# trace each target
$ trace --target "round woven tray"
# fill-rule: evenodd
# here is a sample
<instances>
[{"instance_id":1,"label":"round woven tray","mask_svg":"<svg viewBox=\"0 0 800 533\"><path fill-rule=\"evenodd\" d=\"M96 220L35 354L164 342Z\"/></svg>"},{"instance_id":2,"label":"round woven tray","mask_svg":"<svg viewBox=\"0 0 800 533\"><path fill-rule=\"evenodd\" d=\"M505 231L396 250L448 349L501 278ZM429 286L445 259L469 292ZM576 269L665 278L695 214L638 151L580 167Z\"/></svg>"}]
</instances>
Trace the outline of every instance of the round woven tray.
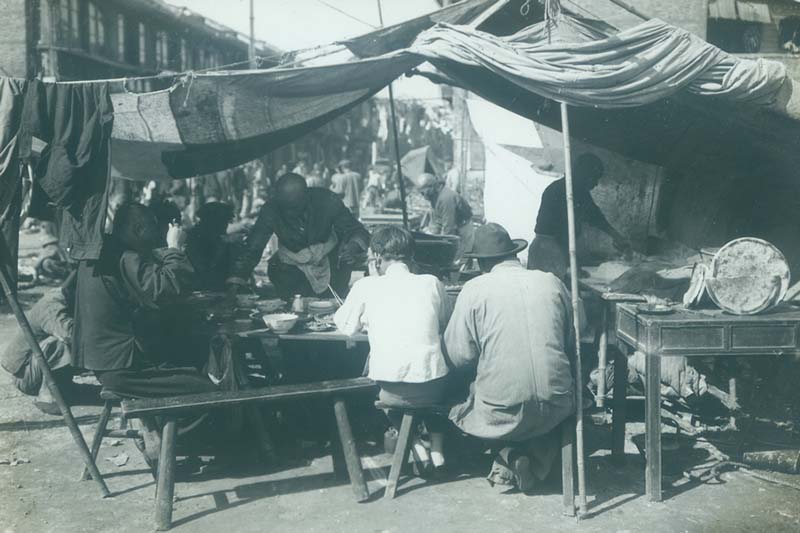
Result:
<instances>
[{"instance_id":1,"label":"round woven tray","mask_svg":"<svg viewBox=\"0 0 800 533\"><path fill-rule=\"evenodd\" d=\"M736 314L754 314L765 310L783 299L790 285L790 272L788 264L782 252L769 242L756 238L746 237L729 242L716 253L712 261L709 275L706 280L706 288L713 301L724 310Z\"/></svg>"}]
</instances>

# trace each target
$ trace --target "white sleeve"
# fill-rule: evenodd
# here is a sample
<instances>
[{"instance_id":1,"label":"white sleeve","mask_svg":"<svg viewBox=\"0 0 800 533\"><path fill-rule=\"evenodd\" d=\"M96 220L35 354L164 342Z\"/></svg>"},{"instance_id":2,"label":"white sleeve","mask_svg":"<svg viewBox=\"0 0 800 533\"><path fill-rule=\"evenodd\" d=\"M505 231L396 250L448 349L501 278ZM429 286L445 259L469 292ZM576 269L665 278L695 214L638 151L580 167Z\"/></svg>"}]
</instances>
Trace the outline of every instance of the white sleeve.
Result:
<instances>
[{"instance_id":1,"label":"white sleeve","mask_svg":"<svg viewBox=\"0 0 800 533\"><path fill-rule=\"evenodd\" d=\"M350 337L361 331L366 321L365 313L366 307L365 297L369 292L363 287L365 279L354 284L343 304L337 311L334 316L334 321L339 331Z\"/></svg>"}]
</instances>

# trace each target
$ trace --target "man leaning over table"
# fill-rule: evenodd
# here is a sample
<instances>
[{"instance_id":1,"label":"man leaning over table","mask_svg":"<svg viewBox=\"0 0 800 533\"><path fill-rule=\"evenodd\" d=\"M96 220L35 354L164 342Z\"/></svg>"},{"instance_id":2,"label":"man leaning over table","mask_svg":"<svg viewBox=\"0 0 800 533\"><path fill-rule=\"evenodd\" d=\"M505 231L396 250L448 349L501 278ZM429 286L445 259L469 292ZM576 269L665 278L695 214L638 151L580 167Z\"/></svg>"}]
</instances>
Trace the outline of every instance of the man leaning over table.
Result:
<instances>
[{"instance_id":1,"label":"man leaning over table","mask_svg":"<svg viewBox=\"0 0 800 533\"><path fill-rule=\"evenodd\" d=\"M444 336L445 348L456 375L468 376L470 381L467 398L450 410L450 420L465 433L487 441L498 451L488 478L491 485L515 486L522 491L528 491L536 480L547 476L558 453L558 440L555 429L574 409L574 387L570 359L574 353L570 300L566 287L553 274L525 269L516 257L528 244L522 240L512 240L504 228L496 224L488 224L476 230L474 246L466 256L476 258L483 274L465 284L457 299L453 313Z\"/></svg>"},{"instance_id":2,"label":"man leaning over table","mask_svg":"<svg viewBox=\"0 0 800 533\"><path fill-rule=\"evenodd\" d=\"M319 188L308 188L303 177L290 172L279 179L275 188L276 196L261 207L257 221L248 233L244 248L234 260L233 274L227 281L228 287L234 289L245 286L273 234L279 238L278 253L270 260L268 274L279 296L286 300L297 294L304 296L329 296L328 285L332 286L341 296L347 293L353 267L364 263L369 241L369 233L332 191Z\"/></svg>"}]
</instances>

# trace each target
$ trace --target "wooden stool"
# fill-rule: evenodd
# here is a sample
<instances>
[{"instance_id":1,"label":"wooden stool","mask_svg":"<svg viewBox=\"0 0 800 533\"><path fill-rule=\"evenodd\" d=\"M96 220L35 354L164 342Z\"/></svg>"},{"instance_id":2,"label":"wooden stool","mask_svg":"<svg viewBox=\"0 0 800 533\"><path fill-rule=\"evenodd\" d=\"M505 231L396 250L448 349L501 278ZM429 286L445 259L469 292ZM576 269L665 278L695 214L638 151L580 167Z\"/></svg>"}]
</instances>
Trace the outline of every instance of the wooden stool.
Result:
<instances>
[{"instance_id":1,"label":"wooden stool","mask_svg":"<svg viewBox=\"0 0 800 533\"><path fill-rule=\"evenodd\" d=\"M92 458L96 461L97 456L101 445L104 438L128 438L132 439L141 437L138 430L127 428L127 421L124 417L120 417L120 421L119 428L109 430L107 427L114 407L119 405L123 398L115 393L104 388L100 391L100 398L104 401L104 405L95 429L94 435L90 450ZM79 480L87 480L91 479L88 469L84 466Z\"/></svg>"},{"instance_id":2,"label":"wooden stool","mask_svg":"<svg viewBox=\"0 0 800 533\"><path fill-rule=\"evenodd\" d=\"M449 410L447 406L401 407L390 406L379 402L375 402L375 407L382 410L392 410L402 412L403 416L395 450L393 457L385 491L384 498L393 499L396 493L398 483L403 466L406 464L414 431L414 427L421 416L428 415L446 415Z\"/></svg>"}]
</instances>

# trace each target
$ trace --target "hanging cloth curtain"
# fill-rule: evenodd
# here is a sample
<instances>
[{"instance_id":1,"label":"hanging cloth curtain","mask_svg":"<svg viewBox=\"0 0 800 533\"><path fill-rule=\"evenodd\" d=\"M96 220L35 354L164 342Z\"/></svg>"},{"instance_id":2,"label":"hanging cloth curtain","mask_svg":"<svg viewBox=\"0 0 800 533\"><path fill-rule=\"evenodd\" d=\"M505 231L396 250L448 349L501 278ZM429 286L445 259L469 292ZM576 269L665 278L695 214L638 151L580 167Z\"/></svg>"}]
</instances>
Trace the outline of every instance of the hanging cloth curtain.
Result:
<instances>
[{"instance_id":1,"label":"hanging cloth curtain","mask_svg":"<svg viewBox=\"0 0 800 533\"><path fill-rule=\"evenodd\" d=\"M15 288L17 276L18 237L21 200L21 178L19 161L17 157L19 149L20 130L25 90L27 82L19 79L4 78L0 80L0 266L12 281L12 288Z\"/></svg>"},{"instance_id":2,"label":"hanging cloth curtain","mask_svg":"<svg viewBox=\"0 0 800 533\"><path fill-rule=\"evenodd\" d=\"M100 254L107 204L106 191L109 179L110 142L113 120L113 110L107 84L97 83L73 84L48 84L32 81L27 91L23 127L26 135L40 139L47 144L35 169L36 181L52 202L60 209L60 242L72 259L98 259Z\"/></svg>"}]
</instances>

